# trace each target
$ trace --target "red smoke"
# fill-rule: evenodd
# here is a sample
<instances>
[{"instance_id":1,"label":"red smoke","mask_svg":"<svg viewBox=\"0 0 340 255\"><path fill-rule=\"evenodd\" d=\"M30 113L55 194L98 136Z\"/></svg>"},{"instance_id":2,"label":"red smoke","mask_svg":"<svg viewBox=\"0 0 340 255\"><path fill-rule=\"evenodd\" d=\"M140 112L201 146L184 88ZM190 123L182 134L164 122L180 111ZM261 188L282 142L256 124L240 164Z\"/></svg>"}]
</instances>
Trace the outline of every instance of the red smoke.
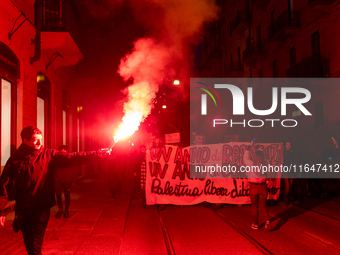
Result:
<instances>
[{"instance_id":1,"label":"red smoke","mask_svg":"<svg viewBox=\"0 0 340 255\"><path fill-rule=\"evenodd\" d=\"M127 53L120 63L118 72L125 81L131 81L132 84L124 91L127 96L127 101L124 105L124 111L125 115L131 115L131 112L138 112L139 123L145 119L150 113L153 106L153 100L164 80L172 80L183 74L189 74L192 58L191 48L199 39L204 22L208 22L214 19L217 14L217 7L213 0L140 0L134 1L130 0L129 2L134 11L137 20L146 26L151 37L145 37L138 39L135 43L131 53Z\"/></svg>"}]
</instances>

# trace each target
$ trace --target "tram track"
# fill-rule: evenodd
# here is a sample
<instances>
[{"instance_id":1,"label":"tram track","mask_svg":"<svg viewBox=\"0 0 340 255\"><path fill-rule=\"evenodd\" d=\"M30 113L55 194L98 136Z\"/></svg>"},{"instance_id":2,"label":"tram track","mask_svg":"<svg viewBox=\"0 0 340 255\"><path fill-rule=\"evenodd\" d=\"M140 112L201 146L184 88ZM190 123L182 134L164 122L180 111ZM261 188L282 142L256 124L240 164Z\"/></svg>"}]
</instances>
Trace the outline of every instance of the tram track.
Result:
<instances>
[{"instance_id":1,"label":"tram track","mask_svg":"<svg viewBox=\"0 0 340 255\"><path fill-rule=\"evenodd\" d=\"M213 206L214 205L209 205L209 208L219 217L230 226L243 236L253 244L264 254L274 254L273 252L261 244L261 240L260 242L256 240L251 236L244 231L242 227L240 227L232 221L226 216L221 211L220 213L218 208ZM338 247L333 245L334 241L329 241L325 235L319 235L319 234L312 231L310 231L304 230L306 231L301 231L301 233L309 238L327 245L327 242L332 245L333 249L338 250L340 249ZM301 205L294 204L293 208L295 205L297 211L299 207L303 209L327 218L331 220L330 225L332 221L338 226L338 223L334 222L335 221L340 221L340 219L334 216L330 215L326 213L323 213ZM287 222L279 217L275 216L275 214L270 216L273 221L277 221L284 224ZM277 251L274 248L275 252ZM269 249L273 249L272 247ZM316 215L312 216L315 217Z\"/></svg>"},{"instance_id":2,"label":"tram track","mask_svg":"<svg viewBox=\"0 0 340 255\"><path fill-rule=\"evenodd\" d=\"M161 228L163 235L167 250L168 255L174 255L176 254L172 243L170 235L166 226L165 220L162 213L161 206L159 205L157 205L157 209L158 217L161 227Z\"/></svg>"},{"instance_id":3,"label":"tram track","mask_svg":"<svg viewBox=\"0 0 340 255\"><path fill-rule=\"evenodd\" d=\"M242 236L249 242L257 248L262 254L269 255L274 255L274 253L272 252L247 233L242 229L228 219L221 213L215 208L211 206L208 206L209 209L214 212L215 216L216 215ZM167 250L168 255L174 255L176 254L172 243L171 237L167 228L165 219L162 213L161 205L157 205L157 210L159 221L162 231Z\"/></svg>"},{"instance_id":4,"label":"tram track","mask_svg":"<svg viewBox=\"0 0 340 255\"><path fill-rule=\"evenodd\" d=\"M263 254L276 254L272 251L273 247L268 248L263 244L263 240L256 239L249 233L237 224L236 224L225 215L217 208L212 205L208 205L209 210L211 210L215 215L226 223L240 235L248 242L252 245L260 252ZM160 225L161 225L162 232L165 243L166 244L167 254L176 254L171 238L168 228L169 226L171 227L171 222L174 223L173 221L168 222L166 217L170 215L162 211L164 210L161 205L157 205L157 211ZM302 205L293 204L298 207L296 209L300 208L328 218L336 221L340 221L340 219L334 216L314 210L310 208L305 207ZM307 234L309 238L313 238L318 241L321 240L316 236L311 235ZM280 221L282 219L276 218L274 215L273 219ZM167 228L167 224L170 224L168 227Z\"/></svg>"},{"instance_id":5,"label":"tram track","mask_svg":"<svg viewBox=\"0 0 340 255\"><path fill-rule=\"evenodd\" d=\"M164 210L162 206L158 204L157 209L158 217L167 251L167 254L175 254L179 252L183 253L184 251L188 252L187 248L180 245L181 243L183 246L183 234L197 237L197 233L193 233L194 228L190 229L193 225L190 217L183 217L189 219L188 223L182 219L182 227L180 228L176 225L171 224L177 224L178 221L173 219L171 215L174 211L179 215L188 215L188 209L182 208L185 210L180 214L181 209L176 207L168 207L169 212ZM215 222L213 219L214 224L220 225L216 221L222 220L232 229L238 234L235 237L239 235L244 242L248 242L250 246L252 246L262 254L274 254L278 251L275 245L268 245L265 240L265 235L261 236L258 238L254 236L240 225L227 215L213 205L208 205L209 210L205 212L212 211L217 216ZM307 231L297 231L301 234L302 240L311 239L320 242L325 246L326 241L328 240L330 244L335 243L333 239L327 239L327 235L319 235L315 232L305 230ZM312 212L326 217L332 220L339 221L339 219L330 215L316 211ZM296 209L300 208L310 211L312 210L299 205ZM274 216L271 219L281 221L281 219ZM325 249L339 249L336 247L328 248L326 244ZM279 236L274 235L276 241L280 240ZM182 231L179 238L177 231ZM202 246L204 251L209 246ZM290 236L283 238L285 239L290 240ZM207 213L204 213L205 217L209 217ZM223 228L223 224L218 229ZM175 237L170 235L175 234ZM279 250L283 248L280 246Z\"/></svg>"},{"instance_id":6,"label":"tram track","mask_svg":"<svg viewBox=\"0 0 340 255\"><path fill-rule=\"evenodd\" d=\"M245 238L251 243L260 251L264 254L269 255L274 255L274 253L272 252L263 245L260 243L258 241L248 234L241 228L228 219L227 218L226 216L221 213L215 208L210 205L209 208L220 218L231 227Z\"/></svg>"}]
</instances>

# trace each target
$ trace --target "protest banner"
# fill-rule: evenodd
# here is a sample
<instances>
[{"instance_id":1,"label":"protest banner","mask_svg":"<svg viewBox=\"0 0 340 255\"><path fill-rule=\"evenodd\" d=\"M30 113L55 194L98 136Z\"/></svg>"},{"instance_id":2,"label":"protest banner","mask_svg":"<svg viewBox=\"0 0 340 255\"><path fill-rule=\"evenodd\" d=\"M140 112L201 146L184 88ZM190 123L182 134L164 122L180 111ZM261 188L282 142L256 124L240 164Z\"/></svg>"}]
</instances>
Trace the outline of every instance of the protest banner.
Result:
<instances>
[{"instance_id":1,"label":"protest banner","mask_svg":"<svg viewBox=\"0 0 340 255\"><path fill-rule=\"evenodd\" d=\"M246 173L239 173L239 169L245 166L243 159L243 155L246 147L250 143L230 142L232 143L205 145L197 145L189 147L182 147L166 145L158 148L152 148L147 151L146 158L147 173L146 180L146 200L148 205L159 204L192 205L203 202L218 203L241 204L250 204L249 189L249 185ZM283 157L283 148L281 143L272 143L270 144L260 144L264 149L267 160L269 165L278 167L282 165ZM279 171L268 175L269 180L267 184L268 188L268 199L278 199L280 188L280 182L281 172ZM231 171L217 171L218 168L223 166L238 171L238 174Z\"/></svg>"}]
</instances>

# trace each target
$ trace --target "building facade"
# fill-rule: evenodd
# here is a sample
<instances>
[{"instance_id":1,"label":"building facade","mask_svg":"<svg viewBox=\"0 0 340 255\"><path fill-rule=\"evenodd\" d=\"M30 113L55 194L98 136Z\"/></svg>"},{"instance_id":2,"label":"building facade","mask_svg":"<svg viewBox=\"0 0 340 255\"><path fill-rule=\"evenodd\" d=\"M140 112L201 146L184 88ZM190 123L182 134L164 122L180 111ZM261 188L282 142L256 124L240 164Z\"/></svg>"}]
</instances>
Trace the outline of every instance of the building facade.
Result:
<instances>
[{"instance_id":1,"label":"building facade","mask_svg":"<svg viewBox=\"0 0 340 255\"><path fill-rule=\"evenodd\" d=\"M74 67L83 56L73 38L72 22L75 18L71 7L66 0L51 1L47 0L2 0L0 4L0 57L1 105L1 170L9 157L21 143L20 133L23 128L29 125L37 126L44 132L43 142L45 147L56 148L63 144L69 145L71 151L85 150L84 125L82 118L83 110L81 103L81 94L75 95L70 92L70 84L76 79Z\"/></svg>"},{"instance_id":2,"label":"building facade","mask_svg":"<svg viewBox=\"0 0 340 255\"><path fill-rule=\"evenodd\" d=\"M323 79L340 77L340 24L339 20L340 10L340 1L333 0L222 0L218 2L221 9L220 18L207 26L203 49L203 66L201 74L204 77L232 77L255 78L316 78ZM241 132L240 140L248 141L255 137L264 142L275 142L294 141L298 144L303 144L312 139L324 141L322 146L332 146L332 137L338 140L340 139L340 118L337 108L339 100L339 92L335 85L327 89L314 88L311 84L312 99L308 104L313 116L309 118L294 109L287 114L287 118L292 118L299 121L299 128L278 134L274 131L264 129L261 131L252 129ZM271 93L270 88L260 84L252 84L251 86L260 93ZM234 131L230 129L225 129L218 134L235 135ZM243 90L246 95L247 88L245 86Z\"/></svg>"}]
</instances>

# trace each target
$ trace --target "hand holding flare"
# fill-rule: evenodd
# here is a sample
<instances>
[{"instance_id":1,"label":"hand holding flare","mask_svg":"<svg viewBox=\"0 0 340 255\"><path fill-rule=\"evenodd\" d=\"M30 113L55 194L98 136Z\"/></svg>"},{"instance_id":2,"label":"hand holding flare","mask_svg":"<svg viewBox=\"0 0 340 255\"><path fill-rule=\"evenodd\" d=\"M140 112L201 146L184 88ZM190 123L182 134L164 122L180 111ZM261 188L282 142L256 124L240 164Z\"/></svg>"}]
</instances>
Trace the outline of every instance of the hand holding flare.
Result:
<instances>
[{"instance_id":1,"label":"hand holding flare","mask_svg":"<svg viewBox=\"0 0 340 255\"><path fill-rule=\"evenodd\" d=\"M108 149L111 151L112 151L112 149L119 140L115 137L114 138L110 145Z\"/></svg>"},{"instance_id":2,"label":"hand holding flare","mask_svg":"<svg viewBox=\"0 0 340 255\"><path fill-rule=\"evenodd\" d=\"M120 125L118 130L113 138L113 140L109 147L109 150L113 150L112 149L119 140L123 139L132 135L137 131L140 124L143 120L143 113L140 111L129 111L125 113L125 115L122 120L123 121Z\"/></svg>"}]
</instances>

